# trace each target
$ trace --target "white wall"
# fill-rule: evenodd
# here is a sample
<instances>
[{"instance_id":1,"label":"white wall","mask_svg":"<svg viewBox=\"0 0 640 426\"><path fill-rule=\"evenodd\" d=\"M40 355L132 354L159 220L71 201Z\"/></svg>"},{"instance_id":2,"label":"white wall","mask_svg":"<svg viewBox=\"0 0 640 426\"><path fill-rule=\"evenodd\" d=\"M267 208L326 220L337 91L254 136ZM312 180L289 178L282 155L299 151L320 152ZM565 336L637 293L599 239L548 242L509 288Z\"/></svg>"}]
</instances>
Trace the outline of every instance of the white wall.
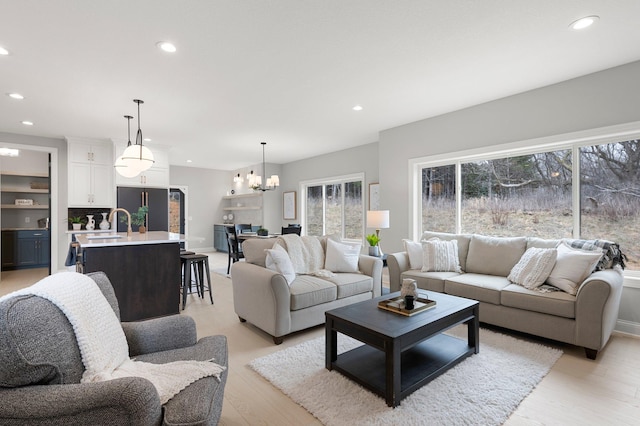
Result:
<instances>
[{"instance_id":1,"label":"white wall","mask_svg":"<svg viewBox=\"0 0 640 426\"><path fill-rule=\"evenodd\" d=\"M386 252L402 250L401 239L409 237L409 201L408 186L409 172L408 163L409 159L449 153L538 138L634 122L640 119L640 62L629 64L469 108L382 131L379 142L381 207L390 210L390 229L385 231L390 236L385 243ZM624 287L618 329L640 334L640 319L637 308L640 304L640 292L633 288Z\"/></svg>"},{"instance_id":2,"label":"white wall","mask_svg":"<svg viewBox=\"0 0 640 426\"><path fill-rule=\"evenodd\" d=\"M213 223L222 223L223 212L222 207L222 198L229 191L232 180L232 172L224 171L177 166L170 166L170 181L172 187L188 186L187 204L187 216L188 235L187 248L194 251L213 251Z\"/></svg>"}]
</instances>

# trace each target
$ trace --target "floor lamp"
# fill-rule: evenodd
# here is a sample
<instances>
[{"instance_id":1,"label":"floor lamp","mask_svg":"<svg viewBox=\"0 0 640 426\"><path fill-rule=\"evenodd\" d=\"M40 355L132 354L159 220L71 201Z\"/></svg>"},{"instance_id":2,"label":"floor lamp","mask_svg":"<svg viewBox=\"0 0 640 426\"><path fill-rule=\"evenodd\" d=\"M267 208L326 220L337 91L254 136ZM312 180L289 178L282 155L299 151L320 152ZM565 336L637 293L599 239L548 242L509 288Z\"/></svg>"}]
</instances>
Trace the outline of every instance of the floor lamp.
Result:
<instances>
[{"instance_id":1,"label":"floor lamp","mask_svg":"<svg viewBox=\"0 0 640 426\"><path fill-rule=\"evenodd\" d=\"M379 238L380 229L385 229L389 228L389 210L368 210L367 213L367 227L376 229L376 236ZM378 247L380 257L382 257L383 253L379 242Z\"/></svg>"}]
</instances>

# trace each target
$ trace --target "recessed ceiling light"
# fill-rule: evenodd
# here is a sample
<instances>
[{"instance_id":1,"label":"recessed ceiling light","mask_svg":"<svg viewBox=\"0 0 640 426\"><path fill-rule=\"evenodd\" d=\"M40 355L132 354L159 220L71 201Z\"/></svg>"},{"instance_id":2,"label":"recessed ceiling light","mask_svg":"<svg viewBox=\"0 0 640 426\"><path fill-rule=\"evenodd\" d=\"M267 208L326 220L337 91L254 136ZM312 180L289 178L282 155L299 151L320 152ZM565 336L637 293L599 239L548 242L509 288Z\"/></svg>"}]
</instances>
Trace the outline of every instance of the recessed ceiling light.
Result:
<instances>
[{"instance_id":1,"label":"recessed ceiling light","mask_svg":"<svg viewBox=\"0 0 640 426\"><path fill-rule=\"evenodd\" d=\"M175 45L170 42L162 41L156 44L158 48L159 48L164 51L169 53L173 53L177 51Z\"/></svg>"},{"instance_id":2,"label":"recessed ceiling light","mask_svg":"<svg viewBox=\"0 0 640 426\"><path fill-rule=\"evenodd\" d=\"M575 21L570 24L570 28L575 30L579 30L584 29L590 26L596 22L599 18L598 16L594 15L590 16L584 17Z\"/></svg>"},{"instance_id":3,"label":"recessed ceiling light","mask_svg":"<svg viewBox=\"0 0 640 426\"><path fill-rule=\"evenodd\" d=\"M143 141L147 142L151 142L153 140L149 138L144 138Z\"/></svg>"},{"instance_id":4,"label":"recessed ceiling light","mask_svg":"<svg viewBox=\"0 0 640 426\"><path fill-rule=\"evenodd\" d=\"M0 47L0 55L8 55L9 53L9 51L1 46Z\"/></svg>"},{"instance_id":5,"label":"recessed ceiling light","mask_svg":"<svg viewBox=\"0 0 640 426\"><path fill-rule=\"evenodd\" d=\"M187 163L192 163L192 160L186 160Z\"/></svg>"},{"instance_id":6,"label":"recessed ceiling light","mask_svg":"<svg viewBox=\"0 0 640 426\"><path fill-rule=\"evenodd\" d=\"M360 111L364 108L360 105L355 105L352 109L355 111Z\"/></svg>"},{"instance_id":7,"label":"recessed ceiling light","mask_svg":"<svg viewBox=\"0 0 640 426\"><path fill-rule=\"evenodd\" d=\"M20 100L24 99L24 96L18 93L9 93L6 95L14 99Z\"/></svg>"},{"instance_id":8,"label":"recessed ceiling light","mask_svg":"<svg viewBox=\"0 0 640 426\"><path fill-rule=\"evenodd\" d=\"M33 126L34 124L33 122L25 120L26 121L22 121L22 124L28 126Z\"/></svg>"}]
</instances>

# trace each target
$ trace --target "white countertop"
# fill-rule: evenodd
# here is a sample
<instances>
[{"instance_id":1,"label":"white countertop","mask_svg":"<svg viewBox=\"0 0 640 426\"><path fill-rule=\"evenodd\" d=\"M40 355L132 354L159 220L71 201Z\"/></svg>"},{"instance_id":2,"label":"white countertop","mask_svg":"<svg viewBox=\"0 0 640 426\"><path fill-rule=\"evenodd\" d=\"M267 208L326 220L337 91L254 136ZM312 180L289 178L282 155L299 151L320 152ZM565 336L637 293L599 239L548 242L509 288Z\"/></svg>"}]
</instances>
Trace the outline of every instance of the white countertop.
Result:
<instances>
[{"instance_id":1,"label":"white countertop","mask_svg":"<svg viewBox=\"0 0 640 426\"><path fill-rule=\"evenodd\" d=\"M154 244L167 243L184 242L185 238L183 234L172 233L163 231L150 231L145 233L133 232L131 236L127 236L127 232L108 233L110 234L98 233L90 233L76 234L76 239L82 248L117 246L131 245Z\"/></svg>"}]
</instances>

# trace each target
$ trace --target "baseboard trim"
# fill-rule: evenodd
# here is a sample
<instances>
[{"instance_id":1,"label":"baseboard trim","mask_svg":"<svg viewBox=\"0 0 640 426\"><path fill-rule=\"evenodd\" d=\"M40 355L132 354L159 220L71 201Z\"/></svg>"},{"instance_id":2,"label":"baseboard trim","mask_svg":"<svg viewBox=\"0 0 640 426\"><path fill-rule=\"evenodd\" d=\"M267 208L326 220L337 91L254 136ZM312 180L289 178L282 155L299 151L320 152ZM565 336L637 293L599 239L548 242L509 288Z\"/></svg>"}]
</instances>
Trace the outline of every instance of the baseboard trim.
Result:
<instances>
[{"instance_id":1,"label":"baseboard trim","mask_svg":"<svg viewBox=\"0 0 640 426\"><path fill-rule=\"evenodd\" d=\"M625 320L618 319L616 323L615 331L640 337L640 323L633 322Z\"/></svg>"}]
</instances>

